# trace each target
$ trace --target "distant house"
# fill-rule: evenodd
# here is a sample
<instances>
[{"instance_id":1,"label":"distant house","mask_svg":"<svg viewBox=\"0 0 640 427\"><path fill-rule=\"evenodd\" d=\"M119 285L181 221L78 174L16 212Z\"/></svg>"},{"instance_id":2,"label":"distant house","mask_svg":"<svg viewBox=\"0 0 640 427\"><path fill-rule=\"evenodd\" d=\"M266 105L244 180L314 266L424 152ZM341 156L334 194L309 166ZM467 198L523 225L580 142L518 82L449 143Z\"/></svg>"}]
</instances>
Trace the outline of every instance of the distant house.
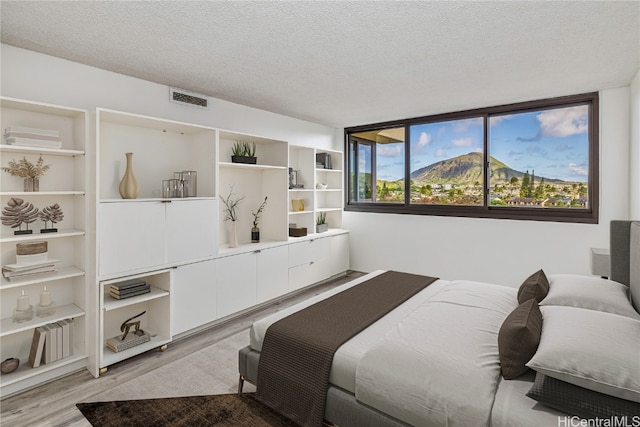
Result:
<instances>
[{"instance_id":1,"label":"distant house","mask_svg":"<svg viewBox=\"0 0 640 427\"><path fill-rule=\"evenodd\" d=\"M528 198L516 197L518 198L513 198L509 200L508 204L512 206L535 206L537 201L533 198Z\"/></svg>"}]
</instances>

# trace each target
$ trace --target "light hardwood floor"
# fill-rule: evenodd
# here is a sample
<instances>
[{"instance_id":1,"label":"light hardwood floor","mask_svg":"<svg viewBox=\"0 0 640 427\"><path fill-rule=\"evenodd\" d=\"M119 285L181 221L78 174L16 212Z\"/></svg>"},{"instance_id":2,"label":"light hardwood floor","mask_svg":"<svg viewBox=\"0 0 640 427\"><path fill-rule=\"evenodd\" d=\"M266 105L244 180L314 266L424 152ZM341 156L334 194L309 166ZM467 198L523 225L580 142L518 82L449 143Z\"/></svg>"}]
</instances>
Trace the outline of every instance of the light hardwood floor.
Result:
<instances>
[{"instance_id":1,"label":"light hardwood floor","mask_svg":"<svg viewBox=\"0 0 640 427\"><path fill-rule=\"evenodd\" d=\"M358 272L350 272L344 277L314 286L288 298L265 306L195 334L171 343L166 351L153 350L114 365L110 366L107 373L96 379L85 370L0 401L0 423L2 427L19 426L48 426L91 427L74 404L82 402L124 400L230 393L238 390L237 350L249 343L248 329L254 321L303 300L346 282L363 274ZM253 385L245 384L245 391L253 391Z\"/></svg>"}]
</instances>

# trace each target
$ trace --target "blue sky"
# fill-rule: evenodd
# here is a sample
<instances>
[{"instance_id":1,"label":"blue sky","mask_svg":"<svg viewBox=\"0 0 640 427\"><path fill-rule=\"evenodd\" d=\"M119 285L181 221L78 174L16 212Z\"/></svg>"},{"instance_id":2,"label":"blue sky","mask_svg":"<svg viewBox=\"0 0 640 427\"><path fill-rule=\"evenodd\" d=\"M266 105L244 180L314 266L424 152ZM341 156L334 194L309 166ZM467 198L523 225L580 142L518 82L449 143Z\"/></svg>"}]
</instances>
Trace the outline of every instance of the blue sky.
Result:
<instances>
[{"instance_id":1,"label":"blue sky","mask_svg":"<svg viewBox=\"0 0 640 427\"><path fill-rule=\"evenodd\" d=\"M500 116L493 116L490 120L490 154L510 167L523 172L535 170L535 175L571 181L588 181L588 106L577 106ZM410 131L412 171L439 161L476 151L482 152L483 127L481 118L477 118L412 126ZM378 144L377 171L379 179L395 180L404 177L404 157L403 144Z\"/></svg>"}]
</instances>

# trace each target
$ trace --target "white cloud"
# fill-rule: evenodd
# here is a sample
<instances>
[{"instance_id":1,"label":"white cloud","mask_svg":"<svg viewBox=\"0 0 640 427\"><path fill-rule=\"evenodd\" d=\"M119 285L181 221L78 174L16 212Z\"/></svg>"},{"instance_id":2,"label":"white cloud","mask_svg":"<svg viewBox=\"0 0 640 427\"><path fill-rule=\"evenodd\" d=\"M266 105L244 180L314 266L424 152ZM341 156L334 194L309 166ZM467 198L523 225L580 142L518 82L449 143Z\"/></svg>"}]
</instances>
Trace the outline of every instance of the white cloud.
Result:
<instances>
[{"instance_id":1,"label":"white cloud","mask_svg":"<svg viewBox=\"0 0 640 427\"><path fill-rule=\"evenodd\" d=\"M537 115L537 118L540 123L542 134L546 136L559 137L563 137L583 133L588 130L588 106L578 106L545 111Z\"/></svg>"},{"instance_id":2,"label":"white cloud","mask_svg":"<svg viewBox=\"0 0 640 427\"><path fill-rule=\"evenodd\" d=\"M475 118L465 119L457 121L454 128L454 132L464 132L468 130L471 126L476 125L482 125L483 123L483 118L481 117L477 117Z\"/></svg>"},{"instance_id":3,"label":"white cloud","mask_svg":"<svg viewBox=\"0 0 640 427\"><path fill-rule=\"evenodd\" d=\"M502 121L507 120L513 117L513 115L502 115L500 116L491 116L489 120L489 124L490 126L494 126L500 124Z\"/></svg>"},{"instance_id":4,"label":"white cloud","mask_svg":"<svg viewBox=\"0 0 640 427\"><path fill-rule=\"evenodd\" d=\"M484 150L480 147L478 147L473 151L477 153L482 153L483 151Z\"/></svg>"},{"instance_id":5,"label":"white cloud","mask_svg":"<svg viewBox=\"0 0 640 427\"><path fill-rule=\"evenodd\" d=\"M379 144L377 147L377 155L387 157L395 157L403 155L403 144Z\"/></svg>"},{"instance_id":6,"label":"white cloud","mask_svg":"<svg viewBox=\"0 0 640 427\"><path fill-rule=\"evenodd\" d=\"M588 168L584 166L578 165L574 163L569 163L569 165L568 166L573 175L586 176L588 176Z\"/></svg>"},{"instance_id":7,"label":"white cloud","mask_svg":"<svg viewBox=\"0 0 640 427\"><path fill-rule=\"evenodd\" d=\"M426 132L421 132L420 135L418 142L418 146L421 147L427 146L431 143L432 139L432 135Z\"/></svg>"},{"instance_id":8,"label":"white cloud","mask_svg":"<svg viewBox=\"0 0 640 427\"><path fill-rule=\"evenodd\" d=\"M469 147L473 145L473 141L471 137L466 137L468 138L464 138L454 139L452 142L454 146L463 147Z\"/></svg>"},{"instance_id":9,"label":"white cloud","mask_svg":"<svg viewBox=\"0 0 640 427\"><path fill-rule=\"evenodd\" d=\"M445 157L447 156L446 152L442 149L437 149L434 155L436 157Z\"/></svg>"}]
</instances>

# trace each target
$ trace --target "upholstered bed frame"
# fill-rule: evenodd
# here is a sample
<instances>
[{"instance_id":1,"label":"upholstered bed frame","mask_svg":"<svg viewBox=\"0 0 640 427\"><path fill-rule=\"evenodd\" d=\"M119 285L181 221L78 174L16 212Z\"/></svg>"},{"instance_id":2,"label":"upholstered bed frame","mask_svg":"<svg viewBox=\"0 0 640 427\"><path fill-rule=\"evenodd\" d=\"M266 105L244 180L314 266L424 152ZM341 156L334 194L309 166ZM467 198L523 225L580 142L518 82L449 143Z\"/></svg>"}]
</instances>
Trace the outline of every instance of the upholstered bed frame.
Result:
<instances>
[{"instance_id":1,"label":"upholstered bed frame","mask_svg":"<svg viewBox=\"0 0 640 427\"><path fill-rule=\"evenodd\" d=\"M610 251L611 279L630 287L632 301L636 311L640 312L640 221L627 221L617 220L610 223ZM370 407L359 403L353 394L340 388L330 385L327 394L327 401L324 419L331 423L341 426L408 426L406 424ZM240 378L238 392L241 393L244 380L255 385L257 378L257 372L260 353L247 346L239 350L239 370Z\"/></svg>"}]
</instances>

